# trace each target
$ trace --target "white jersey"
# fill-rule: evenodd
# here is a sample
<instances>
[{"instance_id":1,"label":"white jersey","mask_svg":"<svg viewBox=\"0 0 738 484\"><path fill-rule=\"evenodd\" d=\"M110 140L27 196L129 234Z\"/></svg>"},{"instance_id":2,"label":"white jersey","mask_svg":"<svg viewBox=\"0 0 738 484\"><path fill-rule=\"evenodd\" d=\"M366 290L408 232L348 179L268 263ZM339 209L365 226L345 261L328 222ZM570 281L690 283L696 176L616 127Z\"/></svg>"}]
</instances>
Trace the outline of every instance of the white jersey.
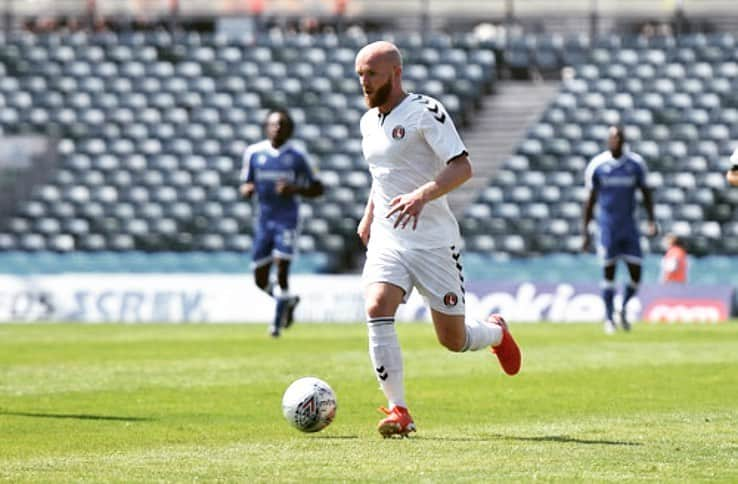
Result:
<instances>
[{"instance_id":1,"label":"white jersey","mask_svg":"<svg viewBox=\"0 0 738 484\"><path fill-rule=\"evenodd\" d=\"M730 158L730 162L734 165L737 165L738 163L738 148L736 149L735 149Z\"/></svg>"},{"instance_id":2,"label":"white jersey","mask_svg":"<svg viewBox=\"0 0 738 484\"><path fill-rule=\"evenodd\" d=\"M417 249L448 247L458 244L460 239L458 224L449 207L446 196L440 197L427 203L420 214L416 229L412 229L412 221L404 228L393 228L395 216L387 220L386 215L390 210L390 201L396 196L408 193L433 180L451 159L466 153L466 149L451 119L439 101L427 96L411 93L387 114L381 114L377 108L369 109L361 119L362 149L372 176L374 215L370 233L369 248L383 247Z\"/></svg>"}]
</instances>

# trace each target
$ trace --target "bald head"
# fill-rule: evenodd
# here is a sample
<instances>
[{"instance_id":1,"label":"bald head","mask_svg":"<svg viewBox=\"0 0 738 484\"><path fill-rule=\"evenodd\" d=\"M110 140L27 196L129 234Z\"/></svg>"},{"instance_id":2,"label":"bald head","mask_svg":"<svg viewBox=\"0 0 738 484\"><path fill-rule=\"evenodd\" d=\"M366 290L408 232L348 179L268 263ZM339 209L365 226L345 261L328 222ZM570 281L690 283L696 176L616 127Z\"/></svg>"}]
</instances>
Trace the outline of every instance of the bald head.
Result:
<instances>
[{"instance_id":1,"label":"bald head","mask_svg":"<svg viewBox=\"0 0 738 484\"><path fill-rule=\"evenodd\" d=\"M361 84L366 105L371 108L378 107L381 112L389 112L405 95L401 85L402 65L402 57L398 48L392 43L385 41L378 41L369 44L362 48L356 55L355 68Z\"/></svg>"},{"instance_id":2,"label":"bald head","mask_svg":"<svg viewBox=\"0 0 738 484\"><path fill-rule=\"evenodd\" d=\"M402 57L400 51L393 43L386 41L377 41L364 46L357 54L356 58L357 64L359 60L366 61L372 61L386 63L393 67L397 66L402 67Z\"/></svg>"}]
</instances>

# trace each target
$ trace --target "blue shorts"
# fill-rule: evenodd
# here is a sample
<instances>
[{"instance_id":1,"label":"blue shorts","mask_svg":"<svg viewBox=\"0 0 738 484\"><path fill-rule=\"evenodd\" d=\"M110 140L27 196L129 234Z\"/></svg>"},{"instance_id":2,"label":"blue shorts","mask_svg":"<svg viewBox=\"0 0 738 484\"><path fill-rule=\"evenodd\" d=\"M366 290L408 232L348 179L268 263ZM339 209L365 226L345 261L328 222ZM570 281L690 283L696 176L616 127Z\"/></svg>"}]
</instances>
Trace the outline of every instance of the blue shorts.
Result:
<instances>
[{"instance_id":1,"label":"blue shorts","mask_svg":"<svg viewBox=\"0 0 738 484\"><path fill-rule=\"evenodd\" d=\"M290 260L294 254L297 237L297 228L293 225L280 222L270 221L257 223L254 238L252 252L252 267L256 268L272 262L273 258Z\"/></svg>"},{"instance_id":2,"label":"blue shorts","mask_svg":"<svg viewBox=\"0 0 738 484\"><path fill-rule=\"evenodd\" d=\"M642 253L640 243L640 238L637 230L615 232L613 231L601 230L600 235L600 243L598 247L598 254L604 266L613 265L618 259L622 259L629 263L640 264L642 260Z\"/></svg>"}]
</instances>

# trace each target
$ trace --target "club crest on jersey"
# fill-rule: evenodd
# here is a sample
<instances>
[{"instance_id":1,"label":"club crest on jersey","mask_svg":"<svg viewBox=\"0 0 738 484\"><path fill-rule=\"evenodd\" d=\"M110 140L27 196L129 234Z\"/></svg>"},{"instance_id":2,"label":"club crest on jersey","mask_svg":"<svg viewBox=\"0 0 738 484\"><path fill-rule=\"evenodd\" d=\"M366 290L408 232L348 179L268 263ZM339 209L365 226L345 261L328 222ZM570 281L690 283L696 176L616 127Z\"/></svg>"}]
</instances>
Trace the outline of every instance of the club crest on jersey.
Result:
<instances>
[{"instance_id":1,"label":"club crest on jersey","mask_svg":"<svg viewBox=\"0 0 738 484\"><path fill-rule=\"evenodd\" d=\"M405 129L402 125L398 125L393 128L392 133L392 138L398 140L403 139L405 135Z\"/></svg>"},{"instance_id":2,"label":"club crest on jersey","mask_svg":"<svg viewBox=\"0 0 738 484\"><path fill-rule=\"evenodd\" d=\"M458 301L458 296L453 292L450 292L446 293L443 299L444 304L448 307L453 307L457 305Z\"/></svg>"}]
</instances>

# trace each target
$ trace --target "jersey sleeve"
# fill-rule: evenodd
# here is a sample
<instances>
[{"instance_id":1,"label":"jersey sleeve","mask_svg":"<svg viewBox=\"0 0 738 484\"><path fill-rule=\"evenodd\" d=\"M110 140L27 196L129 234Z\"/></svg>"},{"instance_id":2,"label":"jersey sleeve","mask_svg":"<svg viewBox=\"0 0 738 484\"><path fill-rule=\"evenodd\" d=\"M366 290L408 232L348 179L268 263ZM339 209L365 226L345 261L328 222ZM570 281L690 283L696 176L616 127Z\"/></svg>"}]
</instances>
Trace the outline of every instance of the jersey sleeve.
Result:
<instances>
[{"instance_id":1,"label":"jersey sleeve","mask_svg":"<svg viewBox=\"0 0 738 484\"><path fill-rule=\"evenodd\" d=\"M242 159L242 165L240 174L239 179L241 183L255 183L255 176L253 168L252 170L253 150L247 148L244 152Z\"/></svg>"},{"instance_id":2,"label":"jersey sleeve","mask_svg":"<svg viewBox=\"0 0 738 484\"><path fill-rule=\"evenodd\" d=\"M736 149L735 149L730 158L730 161L733 165L738 164L738 148Z\"/></svg>"},{"instance_id":3,"label":"jersey sleeve","mask_svg":"<svg viewBox=\"0 0 738 484\"><path fill-rule=\"evenodd\" d=\"M637 154L633 154L633 158L636 162L638 169L637 173L638 181L637 185L642 188L647 187L647 182L648 168L645 162L641 156Z\"/></svg>"},{"instance_id":4,"label":"jersey sleeve","mask_svg":"<svg viewBox=\"0 0 738 484\"><path fill-rule=\"evenodd\" d=\"M585 186L588 190L599 189L599 184L596 175L596 168L598 165L596 159L592 159L587 166L585 170L584 177Z\"/></svg>"},{"instance_id":5,"label":"jersey sleeve","mask_svg":"<svg viewBox=\"0 0 738 484\"><path fill-rule=\"evenodd\" d=\"M460 137L452 120L440 102L426 97L425 107L422 112L419 128L428 144L436 155L438 159L445 163L458 156L467 153L467 149Z\"/></svg>"},{"instance_id":6,"label":"jersey sleeve","mask_svg":"<svg viewBox=\"0 0 738 484\"><path fill-rule=\"evenodd\" d=\"M295 167L296 180L299 185L306 186L314 184L317 180L317 167L308 156L303 153L299 153Z\"/></svg>"}]
</instances>

